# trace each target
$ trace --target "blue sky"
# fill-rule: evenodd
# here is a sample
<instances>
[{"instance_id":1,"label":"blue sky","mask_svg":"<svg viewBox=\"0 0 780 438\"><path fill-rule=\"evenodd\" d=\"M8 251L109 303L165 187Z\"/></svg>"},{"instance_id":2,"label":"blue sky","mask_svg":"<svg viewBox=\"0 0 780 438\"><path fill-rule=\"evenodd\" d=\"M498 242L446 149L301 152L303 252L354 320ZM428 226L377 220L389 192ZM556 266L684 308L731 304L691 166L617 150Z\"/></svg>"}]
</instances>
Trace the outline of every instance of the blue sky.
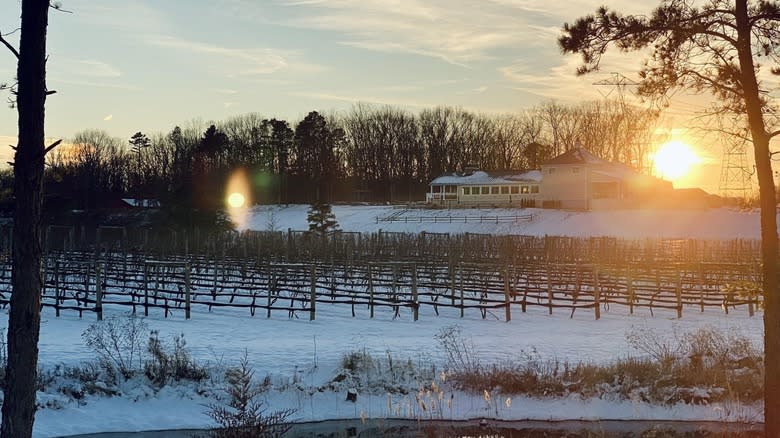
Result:
<instances>
[{"instance_id":1,"label":"blue sky","mask_svg":"<svg viewBox=\"0 0 780 438\"><path fill-rule=\"evenodd\" d=\"M49 31L49 86L59 92L48 100L48 135L67 137L84 128L102 128L124 138L137 131L166 131L191 119L218 120L247 111L296 120L311 110L345 109L358 101L402 106L412 110L439 105L453 105L486 112L520 111L549 97L567 100L599 97L598 90L589 86L598 77L574 78L577 58L560 56L556 43L561 23L594 10L599 2L583 1L567 2L567 7L548 8L549 3L535 0L428 1L416 0L214 0L171 1L65 0L62 5L74 14L51 13ZM0 135L14 135L16 116L12 111L1 111ZM0 77L12 77L16 66L10 55L0 55ZM18 26L18 14L2 14L0 28L4 33ZM0 0L3 11L19 10L18 0Z\"/></svg>"},{"instance_id":2,"label":"blue sky","mask_svg":"<svg viewBox=\"0 0 780 438\"><path fill-rule=\"evenodd\" d=\"M50 17L48 87L59 91L47 101L47 136L66 138L83 129L102 129L117 137L127 138L135 132L164 132L193 120L222 120L236 114L253 112L296 121L312 110L343 110L358 102L395 105L414 111L438 105L458 106L477 111L493 113L520 111L550 98L569 103L601 98L605 89L591 85L614 70L630 76L640 67L642 56L625 56L615 52L605 58L602 75L574 76L579 57L561 55L555 43L563 23L592 12L603 2L587 0L556 2L537 0L192 0L186 2L169 0L62 0L63 7L73 14L53 12ZM703 105L696 102L679 104L667 113L665 122L670 129L679 129ZM6 33L18 26L19 0L1 0L0 32ZM0 141L12 141L16 130L16 112L0 108ZM612 8L629 13L647 13L653 3L620 0L609 2ZM0 51L0 78L13 78L16 59Z\"/></svg>"}]
</instances>

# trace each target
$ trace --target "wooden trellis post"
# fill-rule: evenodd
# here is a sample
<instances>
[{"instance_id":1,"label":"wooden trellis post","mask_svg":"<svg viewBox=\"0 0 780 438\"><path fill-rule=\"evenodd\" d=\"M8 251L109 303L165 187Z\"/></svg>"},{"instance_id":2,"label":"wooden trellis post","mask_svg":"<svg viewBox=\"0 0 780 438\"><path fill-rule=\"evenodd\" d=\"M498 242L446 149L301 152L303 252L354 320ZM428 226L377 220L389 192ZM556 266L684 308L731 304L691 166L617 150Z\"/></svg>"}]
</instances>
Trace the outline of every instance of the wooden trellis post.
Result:
<instances>
[{"instance_id":1,"label":"wooden trellis post","mask_svg":"<svg viewBox=\"0 0 780 438\"><path fill-rule=\"evenodd\" d=\"M372 266L370 263L367 265L368 273L368 282L369 298L369 302L370 318L374 318L374 298L373 275L373 271Z\"/></svg>"},{"instance_id":2,"label":"wooden trellis post","mask_svg":"<svg viewBox=\"0 0 780 438\"><path fill-rule=\"evenodd\" d=\"M101 268L98 263L95 268L96 288L96 295L95 310L97 314L97 320L102 322L103 318L103 306L102 308L103 294Z\"/></svg>"},{"instance_id":3,"label":"wooden trellis post","mask_svg":"<svg viewBox=\"0 0 780 438\"><path fill-rule=\"evenodd\" d=\"M316 297L317 275L317 270L316 265L312 264L311 269L311 294L310 301L311 299L310 308L310 321L314 321L316 316Z\"/></svg>"},{"instance_id":4,"label":"wooden trellis post","mask_svg":"<svg viewBox=\"0 0 780 438\"><path fill-rule=\"evenodd\" d=\"M634 303L636 299L634 291L631 265L629 264L627 267L626 279L627 283L627 292L629 304L629 310L630 314L634 314Z\"/></svg>"},{"instance_id":5,"label":"wooden trellis post","mask_svg":"<svg viewBox=\"0 0 780 438\"><path fill-rule=\"evenodd\" d=\"M548 314L552 316L553 310L553 290L551 281L550 269L548 264L546 272L547 282L548 304Z\"/></svg>"},{"instance_id":6,"label":"wooden trellis post","mask_svg":"<svg viewBox=\"0 0 780 438\"><path fill-rule=\"evenodd\" d=\"M677 317L678 319L682 318L682 274L679 270L677 273L677 279L675 291L676 293L676 303Z\"/></svg>"},{"instance_id":7,"label":"wooden trellis post","mask_svg":"<svg viewBox=\"0 0 780 438\"><path fill-rule=\"evenodd\" d=\"M148 303L149 299L148 280L149 282L148 275L148 270L149 272L148 266L145 261L144 266L143 274L144 284L144 308L145 316L148 316Z\"/></svg>"},{"instance_id":8,"label":"wooden trellis post","mask_svg":"<svg viewBox=\"0 0 780 438\"><path fill-rule=\"evenodd\" d=\"M412 268L412 290L413 320L418 322L419 316L419 305L417 283L417 266L415 263Z\"/></svg>"},{"instance_id":9,"label":"wooden trellis post","mask_svg":"<svg viewBox=\"0 0 780 438\"><path fill-rule=\"evenodd\" d=\"M185 298L185 319L191 319L191 295L190 272L190 263L186 262L184 266Z\"/></svg>"},{"instance_id":10,"label":"wooden trellis post","mask_svg":"<svg viewBox=\"0 0 780 438\"><path fill-rule=\"evenodd\" d=\"M511 322L510 291L509 270L509 266L504 266L504 278L505 312L505 318L506 322Z\"/></svg>"},{"instance_id":11,"label":"wooden trellis post","mask_svg":"<svg viewBox=\"0 0 780 438\"><path fill-rule=\"evenodd\" d=\"M599 268L597 264L594 268L594 280L595 278L594 287L594 315L596 320L599 320L601 315L600 312L600 297L601 291L599 275Z\"/></svg>"},{"instance_id":12,"label":"wooden trellis post","mask_svg":"<svg viewBox=\"0 0 780 438\"><path fill-rule=\"evenodd\" d=\"M56 317L60 317L60 306L61 298L59 282L59 260L55 260L54 276L55 298L55 313ZM43 282L45 285L45 276Z\"/></svg>"}]
</instances>

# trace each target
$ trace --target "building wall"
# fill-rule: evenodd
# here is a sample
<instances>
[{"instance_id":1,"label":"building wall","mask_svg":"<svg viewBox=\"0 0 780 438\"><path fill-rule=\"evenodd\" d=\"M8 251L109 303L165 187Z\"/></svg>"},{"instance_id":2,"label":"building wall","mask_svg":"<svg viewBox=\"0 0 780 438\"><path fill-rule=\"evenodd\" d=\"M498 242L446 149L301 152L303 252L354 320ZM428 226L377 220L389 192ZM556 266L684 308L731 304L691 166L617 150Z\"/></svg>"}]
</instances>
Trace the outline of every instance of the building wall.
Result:
<instances>
[{"instance_id":1,"label":"building wall","mask_svg":"<svg viewBox=\"0 0 780 438\"><path fill-rule=\"evenodd\" d=\"M580 165L556 165L552 166L542 166L543 181L542 186L542 200L543 206L570 209L588 209L588 174L589 170L588 167Z\"/></svg>"}]
</instances>

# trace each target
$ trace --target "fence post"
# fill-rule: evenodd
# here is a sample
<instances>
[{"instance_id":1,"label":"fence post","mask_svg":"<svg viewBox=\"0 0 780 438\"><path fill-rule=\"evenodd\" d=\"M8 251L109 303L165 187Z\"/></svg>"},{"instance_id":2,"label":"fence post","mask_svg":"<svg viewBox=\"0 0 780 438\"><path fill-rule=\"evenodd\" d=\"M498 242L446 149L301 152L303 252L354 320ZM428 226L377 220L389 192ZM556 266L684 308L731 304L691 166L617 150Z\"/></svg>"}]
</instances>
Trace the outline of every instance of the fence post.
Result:
<instances>
[{"instance_id":1,"label":"fence post","mask_svg":"<svg viewBox=\"0 0 780 438\"><path fill-rule=\"evenodd\" d=\"M367 263L368 275L369 301L370 318L374 318L374 297L373 278L373 274L372 265Z\"/></svg>"},{"instance_id":2,"label":"fence post","mask_svg":"<svg viewBox=\"0 0 780 438\"><path fill-rule=\"evenodd\" d=\"M314 321L316 316L316 297L317 275L317 269L315 264L312 264L311 269L311 290L310 317L310 321Z\"/></svg>"},{"instance_id":3,"label":"fence post","mask_svg":"<svg viewBox=\"0 0 780 438\"><path fill-rule=\"evenodd\" d=\"M61 300L59 282L59 261L58 258L55 262L54 278L55 294L55 316L58 317L60 316L60 304ZM45 284L45 275L42 283Z\"/></svg>"},{"instance_id":4,"label":"fence post","mask_svg":"<svg viewBox=\"0 0 780 438\"><path fill-rule=\"evenodd\" d=\"M146 261L144 261L144 270L143 274L144 282L144 308L145 316L148 316L148 265Z\"/></svg>"},{"instance_id":5,"label":"fence post","mask_svg":"<svg viewBox=\"0 0 780 438\"><path fill-rule=\"evenodd\" d=\"M459 266L460 288L460 317L463 318L464 316L465 311L464 304L464 284L463 271L462 262Z\"/></svg>"},{"instance_id":6,"label":"fence post","mask_svg":"<svg viewBox=\"0 0 780 438\"><path fill-rule=\"evenodd\" d=\"M632 273L631 266L629 263L627 266L627 288L629 304L629 308L630 314L634 314L634 304L635 298L634 293Z\"/></svg>"},{"instance_id":7,"label":"fence post","mask_svg":"<svg viewBox=\"0 0 780 438\"><path fill-rule=\"evenodd\" d=\"M551 281L550 271L549 264L548 264L546 272L548 299L548 314L552 316L553 310L553 291Z\"/></svg>"},{"instance_id":8,"label":"fence post","mask_svg":"<svg viewBox=\"0 0 780 438\"><path fill-rule=\"evenodd\" d=\"M509 271L509 266L505 266L504 271L504 282L505 304L505 316L506 322L511 322L510 292Z\"/></svg>"},{"instance_id":9,"label":"fence post","mask_svg":"<svg viewBox=\"0 0 780 438\"><path fill-rule=\"evenodd\" d=\"M276 270L272 268L269 263L269 268L271 275L271 279L269 287L267 293L267 318L270 318L271 316L272 294L274 289L277 289L278 284L277 283L278 279L276 274Z\"/></svg>"},{"instance_id":10,"label":"fence post","mask_svg":"<svg viewBox=\"0 0 780 438\"><path fill-rule=\"evenodd\" d=\"M754 294L747 294L749 316L752 317L754 316L754 300L758 298L758 294L752 295ZM750 278L749 269L751 269L747 266L743 266L743 269L745 269L745 273L743 278L749 279Z\"/></svg>"},{"instance_id":11,"label":"fence post","mask_svg":"<svg viewBox=\"0 0 780 438\"><path fill-rule=\"evenodd\" d=\"M103 313L102 304L103 296L102 277L101 268L99 264L97 264L95 269L96 285L96 299L95 308L97 315L97 320L102 322L103 318Z\"/></svg>"},{"instance_id":12,"label":"fence post","mask_svg":"<svg viewBox=\"0 0 780 438\"><path fill-rule=\"evenodd\" d=\"M600 297L601 289L600 291L599 269L597 264L594 268L595 287L594 294L594 311L595 319L598 320L600 319Z\"/></svg>"},{"instance_id":13,"label":"fence post","mask_svg":"<svg viewBox=\"0 0 780 438\"><path fill-rule=\"evenodd\" d=\"M698 277L699 281L698 282L700 286L699 290L700 292L700 304L701 312L703 313L705 308L704 295L705 285L704 278L704 274L703 267L701 262L699 262L698 267Z\"/></svg>"},{"instance_id":14,"label":"fence post","mask_svg":"<svg viewBox=\"0 0 780 438\"><path fill-rule=\"evenodd\" d=\"M451 304L453 306L455 306L455 282L456 284L455 275L455 270L452 252L450 248L450 262L448 268L450 280Z\"/></svg>"},{"instance_id":15,"label":"fence post","mask_svg":"<svg viewBox=\"0 0 780 438\"><path fill-rule=\"evenodd\" d=\"M419 317L419 303L418 299L417 278L417 264L413 264L412 277L412 283L413 317L413 321L418 321Z\"/></svg>"},{"instance_id":16,"label":"fence post","mask_svg":"<svg viewBox=\"0 0 780 438\"><path fill-rule=\"evenodd\" d=\"M677 273L677 281L675 290L676 294L676 305L677 315L678 319L682 318L682 274L679 270Z\"/></svg>"},{"instance_id":17,"label":"fence post","mask_svg":"<svg viewBox=\"0 0 780 438\"><path fill-rule=\"evenodd\" d=\"M185 319L190 319L191 315L191 296L190 273L190 263L186 262L184 266L185 272L184 271L185 277Z\"/></svg>"}]
</instances>

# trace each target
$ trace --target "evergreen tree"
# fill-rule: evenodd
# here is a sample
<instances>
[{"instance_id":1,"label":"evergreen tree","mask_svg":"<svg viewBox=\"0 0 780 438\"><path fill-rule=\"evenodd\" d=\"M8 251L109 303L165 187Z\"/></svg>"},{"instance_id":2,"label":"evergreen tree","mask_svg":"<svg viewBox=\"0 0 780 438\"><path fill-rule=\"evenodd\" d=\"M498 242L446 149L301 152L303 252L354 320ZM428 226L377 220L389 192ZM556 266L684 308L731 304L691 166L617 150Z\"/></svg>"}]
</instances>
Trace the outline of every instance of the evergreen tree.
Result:
<instances>
[{"instance_id":1,"label":"evergreen tree","mask_svg":"<svg viewBox=\"0 0 780 438\"><path fill-rule=\"evenodd\" d=\"M311 205L308 211L307 220L309 224L309 231L316 232L322 234L332 231L338 230L338 224L332 210L331 205L318 201Z\"/></svg>"}]
</instances>

